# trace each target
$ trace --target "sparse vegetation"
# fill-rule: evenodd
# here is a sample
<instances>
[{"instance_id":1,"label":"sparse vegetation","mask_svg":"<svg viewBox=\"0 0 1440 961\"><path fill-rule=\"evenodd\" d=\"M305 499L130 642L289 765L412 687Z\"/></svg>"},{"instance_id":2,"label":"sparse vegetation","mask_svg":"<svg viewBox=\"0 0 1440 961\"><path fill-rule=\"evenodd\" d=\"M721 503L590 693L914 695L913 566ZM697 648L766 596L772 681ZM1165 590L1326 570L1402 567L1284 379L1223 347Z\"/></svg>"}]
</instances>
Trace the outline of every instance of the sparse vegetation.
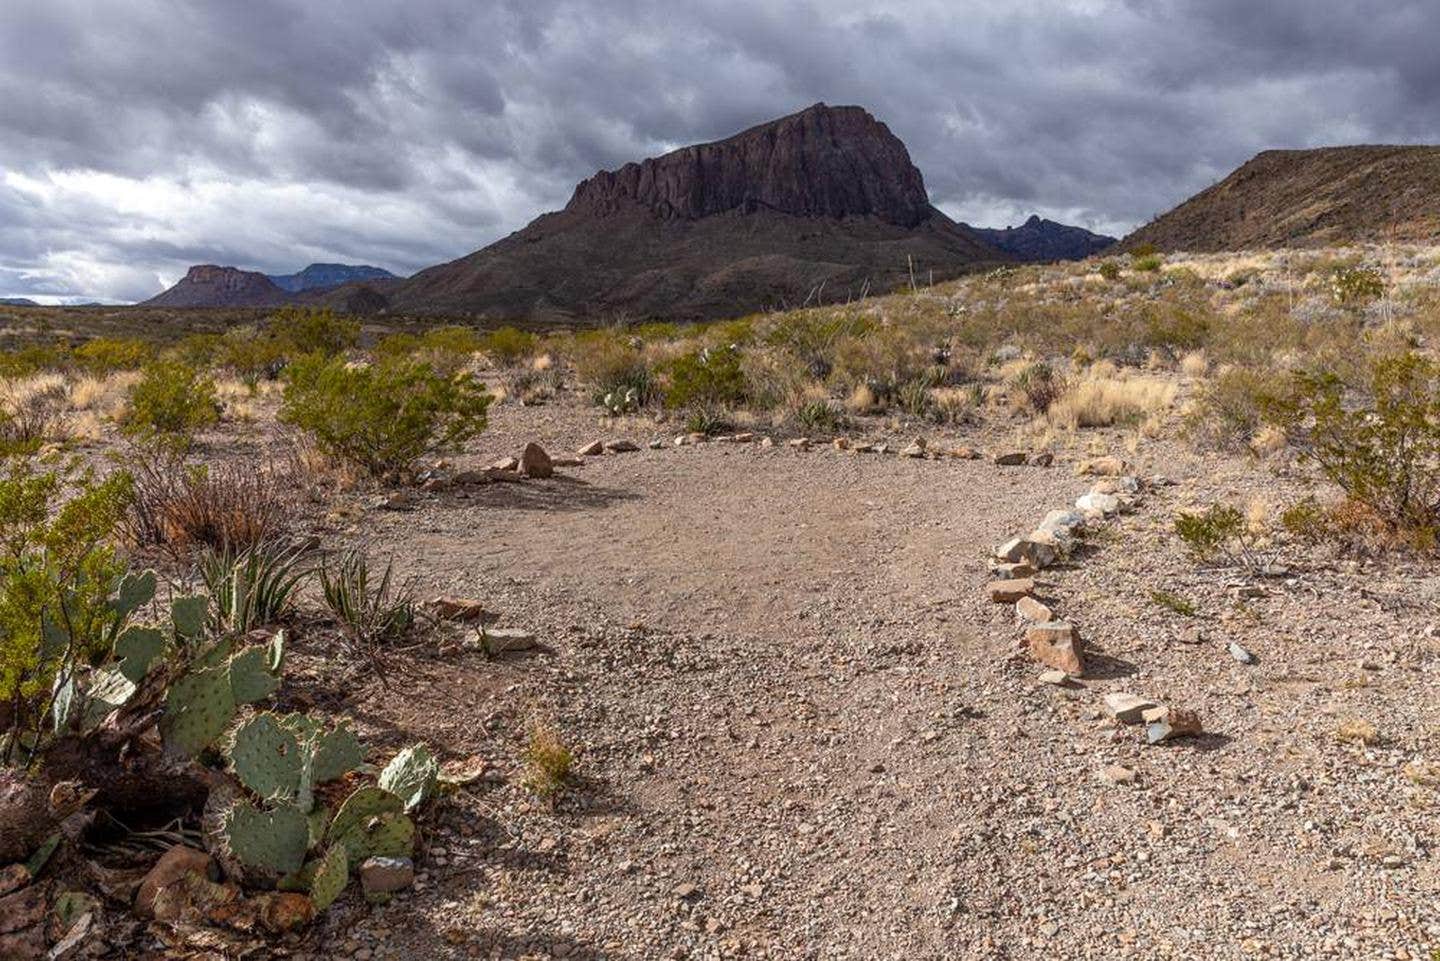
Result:
<instances>
[{"instance_id":1,"label":"sparse vegetation","mask_svg":"<svg viewBox=\"0 0 1440 961\"><path fill-rule=\"evenodd\" d=\"M531 725L524 757L525 771L524 783L529 790L542 799L553 801L565 788L571 779L574 762L574 756L553 726L547 723L537 722Z\"/></svg>"},{"instance_id":2,"label":"sparse vegetation","mask_svg":"<svg viewBox=\"0 0 1440 961\"><path fill-rule=\"evenodd\" d=\"M213 424L219 419L214 379L177 361L159 361L144 368L143 375L131 390L124 426L127 433L143 438L148 438L180 448L189 447L195 431Z\"/></svg>"},{"instance_id":3,"label":"sparse vegetation","mask_svg":"<svg viewBox=\"0 0 1440 961\"><path fill-rule=\"evenodd\" d=\"M291 610L297 589L314 571L303 551L270 543L239 551L231 549L212 550L202 553L198 564L200 576L213 602L214 629L219 632L243 635L252 630L280 623Z\"/></svg>"},{"instance_id":4,"label":"sparse vegetation","mask_svg":"<svg viewBox=\"0 0 1440 961\"><path fill-rule=\"evenodd\" d=\"M362 551L350 550L335 559L326 558L318 570L318 578L325 605L335 617L351 646L360 652L371 652L377 646L403 638L416 623L416 605L412 590L395 582L392 562L387 562L378 579L373 578L369 563Z\"/></svg>"}]
</instances>

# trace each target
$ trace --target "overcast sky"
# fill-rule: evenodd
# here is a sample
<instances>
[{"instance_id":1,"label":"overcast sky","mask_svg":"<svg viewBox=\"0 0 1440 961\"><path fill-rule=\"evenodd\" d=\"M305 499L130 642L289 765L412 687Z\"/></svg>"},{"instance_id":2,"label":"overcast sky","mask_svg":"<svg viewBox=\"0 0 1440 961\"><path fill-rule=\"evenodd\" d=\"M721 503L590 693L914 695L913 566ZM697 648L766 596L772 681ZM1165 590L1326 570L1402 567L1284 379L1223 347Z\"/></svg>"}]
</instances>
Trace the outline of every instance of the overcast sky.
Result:
<instances>
[{"instance_id":1,"label":"overcast sky","mask_svg":"<svg viewBox=\"0 0 1440 961\"><path fill-rule=\"evenodd\" d=\"M1162 212L1262 149L1356 142L1440 142L1440 4L1432 0L911 0L895 3L842 0L404 0L0 0L0 297L135 300L173 283L190 263L211 262L286 273L313 261L365 262L405 273L476 250L567 201L575 182L597 170L731 133L818 102L864 105L906 142L936 204L955 218L990 227L1016 223L1032 212L1118 234Z\"/></svg>"}]
</instances>

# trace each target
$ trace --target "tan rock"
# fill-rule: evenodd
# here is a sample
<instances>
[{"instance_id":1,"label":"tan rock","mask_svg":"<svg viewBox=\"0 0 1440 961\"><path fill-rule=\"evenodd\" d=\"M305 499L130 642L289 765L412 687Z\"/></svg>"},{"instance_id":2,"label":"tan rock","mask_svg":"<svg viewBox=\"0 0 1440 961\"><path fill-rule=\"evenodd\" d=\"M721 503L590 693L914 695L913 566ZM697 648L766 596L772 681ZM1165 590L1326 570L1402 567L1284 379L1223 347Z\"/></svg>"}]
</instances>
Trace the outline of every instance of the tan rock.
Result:
<instances>
[{"instance_id":1,"label":"tan rock","mask_svg":"<svg viewBox=\"0 0 1440 961\"><path fill-rule=\"evenodd\" d=\"M498 460L491 464L489 469L497 471L514 471L518 469L520 465L520 461L516 458L512 457L506 457Z\"/></svg>"},{"instance_id":2,"label":"tan rock","mask_svg":"<svg viewBox=\"0 0 1440 961\"><path fill-rule=\"evenodd\" d=\"M851 445L849 439L845 437L837 437L832 442L832 446L837 450L844 451L849 449Z\"/></svg>"},{"instance_id":3,"label":"tan rock","mask_svg":"<svg viewBox=\"0 0 1440 961\"><path fill-rule=\"evenodd\" d=\"M1106 711L1116 720L1124 724L1140 724L1144 719L1144 713L1158 706L1154 701L1148 700L1127 692L1113 692L1105 695L1103 700Z\"/></svg>"},{"instance_id":4,"label":"tan rock","mask_svg":"<svg viewBox=\"0 0 1440 961\"><path fill-rule=\"evenodd\" d=\"M549 455L538 443L531 442L526 445L519 459L518 466L519 471L529 477L540 479L552 477L554 472L553 463Z\"/></svg>"},{"instance_id":5,"label":"tan rock","mask_svg":"<svg viewBox=\"0 0 1440 961\"><path fill-rule=\"evenodd\" d=\"M1080 475L1101 476L1118 476L1125 473L1126 465L1122 459L1116 456L1110 455L1083 460L1076 465L1076 473Z\"/></svg>"},{"instance_id":6,"label":"tan rock","mask_svg":"<svg viewBox=\"0 0 1440 961\"><path fill-rule=\"evenodd\" d=\"M1110 764L1101 770L1101 779L1110 784L1115 785L1133 784L1136 780L1136 771L1117 764Z\"/></svg>"},{"instance_id":7,"label":"tan rock","mask_svg":"<svg viewBox=\"0 0 1440 961\"><path fill-rule=\"evenodd\" d=\"M598 439L576 450L577 455L583 457L594 456L598 456L602 454L604 450L604 443Z\"/></svg>"},{"instance_id":8,"label":"tan rock","mask_svg":"<svg viewBox=\"0 0 1440 961\"><path fill-rule=\"evenodd\" d=\"M482 601L448 595L442 595L432 599L428 605L434 615L439 619L466 622L492 623L498 619L498 615L486 611Z\"/></svg>"},{"instance_id":9,"label":"tan rock","mask_svg":"<svg viewBox=\"0 0 1440 961\"><path fill-rule=\"evenodd\" d=\"M998 466L1016 466L1025 465L1027 458L1027 454L1022 451L1011 451L994 455L993 459L993 463Z\"/></svg>"},{"instance_id":10,"label":"tan rock","mask_svg":"<svg viewBox=\"0 0 1440 961\"><path fill-rule=\"evenodd\" d=\"M628 439L620 438L622 439L613 439L605 442L603 446L603 450L610 453L622 453L638 451L640 448L635 442Z\"/></svg>"},{"instance_id":11,"label":"tan rock","mask_svg":"<svg viewBox=\"0 0 1440 961\"><path fill-rule=\"evenodd\" d=\"M991 573L1000 579L1013 579L1031 577L1036 573L1035 567L1027 562L1021 561L1017 562L997 562L990 565Z\"/></svg>"},{"instance_id":12,"label":"tan rock","mask_svg":"<svg viewBox=\"0 0 1440 961\"><path fill-rule=\"evenodd\" d=\"M1149 724L1146 733L1148 743L1155 744L1177 738L1198 736L1204 732L1198 713L1191 710L1171 708L1167 717Z\"/></svg>"},{"instance_id":13,"label":"tan rock","mask_svg":"<svg viewBox=\"0 0 1440 961\"><path fill-rule=\"evenodd\" d=\"M999 603L1014 603L1033 594L1035 587L1035 581L1030 578L1015 579L991 582L986 588L992 602Z\"/></svg>"},{"instance_id":14,"label":"tan rock","mask_svg":"<svg viewBox=\"0 0 1440 961\"><path fill-rule=\"evenodd\" d=\"M1069 623L1058 621L1032 625L1026 632L1025 640L1031 654L1037 661L1047 666L1074 676L1083 675L1084 667L1075 630Z\"/></svg>"},{"instance_id":15,"label":"tan rock","mask_svg":"<svg viewBox=\"0 0 1440 961\"><path fill-rule=\"evenodd\" d=\"M970 460L980 459L982 456L979 451L967 446L961 446L950 449L948 453L952 458Z\"/></svg>"},{"instance_id":16,"label":"tan rock","mask_svg":"<svg viewBox=\"0 0 1440 961\"><path fill-rule=\"evenodd\" d=\"M1050 608L1033 597L1028 595L1020 597L1015 603L1016 615L1027 621L1033 623L1046 623L1054 620L1054 615Z\"/></svg>"},{"instance_id":17,"label":"tan rock","mask_svg":"<svg viewBox=\"0 0 1440 961\"><path fill-rule=\"evenodd\" d=\"M1053 464L1054 458L1053 452L1043 451L1030 455L1027 461L1029 465L1039 467L1049 467Z\"/></svg>"}]
</instances>

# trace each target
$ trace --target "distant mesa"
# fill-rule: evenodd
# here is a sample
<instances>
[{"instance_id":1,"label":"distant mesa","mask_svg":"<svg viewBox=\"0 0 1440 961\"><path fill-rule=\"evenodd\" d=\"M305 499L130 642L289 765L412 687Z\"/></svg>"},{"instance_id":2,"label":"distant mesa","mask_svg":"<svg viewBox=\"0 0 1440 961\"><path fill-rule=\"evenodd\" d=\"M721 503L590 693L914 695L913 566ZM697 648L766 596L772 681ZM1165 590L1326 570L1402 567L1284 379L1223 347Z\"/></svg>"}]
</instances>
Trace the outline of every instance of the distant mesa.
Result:
<instances>
[{"instance_id":1,"label":"distant mesa","mask_svg":"<svg viewBox=\"0 0 1440 961\"><path fill-rule=\"evenodd\" d=\"M183 279L157 296L143 302L139 306L177 308L235 307L265 307L316 301L346 285L371 283L382 284L395 282L399 278L382 268L334 264L314 264L295 274L271 276L230 266L202 265L191 267Z\"/></svg>"},{"instance_id":2,"label":"distant mesa","mask_svg":"<svg viewBox=\"0 0 1440 961\"><path fill-rule=\"evenodd\" d=\"M564 210L542 215L520 231L456 261L427 269L395 287L388 297L394 310L517 318L599 320L611 316L707 319L811 302L843 301L917 282L946 279L987 265L1013 261L932 206L903 142L861 107L817 105L713 143L701 144L597 174L580 183Z\"/></svg>"},{"instance_id":3,"label":"distant mesa","mask_svg":"<svg viewBox=\"0 0 1440 961\"><path fill-rule=\"evenodd\" d=\"M998 229L969 227L969 229L984 241L1024 262L1046 262L1084 259L1099 253L1116 243L1116 238L1092 232L1081 227L1062 224L1033 215L1020 226Z\"/></svg>"},{"instance_id":4,"label":"distant mesa","mask_svg":"<svg viewBox=\"0 0 1440 961\"><path fill-rule=\"evenodd\" d=\"M37 302L28 298L14 297L8 298L0 298L0 306L25 307L37 307L42 305Z\"/></svg>"},{"instance_id":5,"label":"distant mesa","mask_svg":"<svg viewBox=\"0 0 1440 961\"><path fill-rule=\"evenodd\" d=\"M315 289L333 288L350 282L380 280L394 280L399 278L387 270L375 266L314 263L295 274L283 275L268 275L271 282L284 291L294 293Z\"/></svg>"},{"instance_id":6,"label":"distant mesa","mask_svg":"<svg viewBox=\"0 0 1440 961\"><path fill-rule=\"evenodd\" d=\"M1126 237L1120 244L1121 250L1147 244L1164 251L1218 252L1261 248L1306 247L1385 242L1431 243L1440 240L1440 146L1348 146L1298 150L1273 150L1262 152L1222 180Z\"/></svg>"}]
</instances>

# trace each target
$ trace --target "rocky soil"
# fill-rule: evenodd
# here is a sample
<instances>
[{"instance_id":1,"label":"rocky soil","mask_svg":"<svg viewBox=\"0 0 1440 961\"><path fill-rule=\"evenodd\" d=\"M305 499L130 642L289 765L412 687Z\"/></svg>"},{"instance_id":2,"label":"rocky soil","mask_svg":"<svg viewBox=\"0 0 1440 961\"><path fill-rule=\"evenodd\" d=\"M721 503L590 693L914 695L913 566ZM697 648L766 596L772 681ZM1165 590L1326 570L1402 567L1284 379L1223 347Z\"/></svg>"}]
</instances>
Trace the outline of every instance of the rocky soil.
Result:
<instances>
[{"instance_id":1,"label":"rocky soil","mask_svg":"<svg viewBox=\"0 0 1440 961\"><path fill-rule=\"evenodd\" d=\"M1134 455L1092 431L1048 468L898 456L914 435L866 435L891 446L886 454L751 443L678 446L648 422L596 422L591 411L564 403L535 409L506 404L455 470L484 466L536 440L555 455L603 438L629 437L640 450L592 457L549 478L428 491L396 511L365 495L310 525L330 545L353 541L394 557L422 594L467 596L540 641L536 649L489 658L460 642L429 643L390 658L386 681L316 659L309 698L351 716L371 741L426 739L446 758L483 761L487 774L443 805L421 847L416 887L382 908L350 895L292 955L367 958L1428 958L1440 942L1434 808L1440 769L1431 715L1440 647L1435 621L1440 578L1410 563L1360 564L1287 548L1273 556L1271 575L1198 567L1170 531L1175 510L1222 496L1283 496L1299 481L1246 462L1205 458L1167 442L1145 442ZM1023 647L1013 605L990 600L988 563L995 547L1091 489L1073 465L1111 442L1144 486L1134 507L1092 527L1072 556L1036 574L1038 598L1077 629L1087 661L1084 677L1057 685ZM547 722L577 751L576 780L552 807L522 786L526 729ZM1104 696L1121 692L1198 714L1205 733L1148 745L1144 728L1111 718ZM929 437L932 452L963 443L1000 453L987 437Z\"/></svg>"}]
</instances>

